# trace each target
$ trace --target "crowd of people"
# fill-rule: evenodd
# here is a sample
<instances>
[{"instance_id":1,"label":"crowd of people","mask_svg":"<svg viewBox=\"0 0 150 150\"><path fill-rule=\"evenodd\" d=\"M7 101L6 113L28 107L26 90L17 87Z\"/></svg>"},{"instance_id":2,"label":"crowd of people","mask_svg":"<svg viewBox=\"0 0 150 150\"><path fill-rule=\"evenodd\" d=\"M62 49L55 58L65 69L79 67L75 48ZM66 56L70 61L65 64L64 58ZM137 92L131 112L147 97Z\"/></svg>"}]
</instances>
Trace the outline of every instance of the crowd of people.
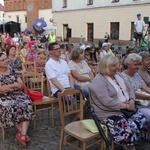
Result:
<instances>
[{"instance_id":1,"label":"crowd of people","mask_svg":"<svg viewBox=\"0 0 150 150\"><path fill-rule=\"evenodd\" d=\"M71 43L65 44L60 42L52 32L49 40L36 40L31 36L30 38L27 33L22 36L15 33L13 38L11 38L8 33L5 35L1 35L0 52L0 127L9 128L7 127L16 126L19 132L16 137L20 143L26 146L27 142L31 140L27 133L29 122L35 119L32 102L28 96L22 92L21 79L21 74L34 71L34 66L32 65L27 68L23 65L27 62L35 62L38 69L35 71L43 72L49 82L51 91L54 97L58 97L58 94L66 89L72 88L75 89L81 88L86 98L89 99L89 87L91 92L91 96L95 113L99 120L108 127L110 134L113 138L114 142L121 146L123 146L125 150L134 150L134 146L139 139L147 139L148 135L147 131L148 127L147 125L150 121L150 100L150 56L149 52L144 52L136 53L133 48L128 48L126 54L122 60L119 60L112 51L108 36L105 37L105 42L102 43L101 47L89 44L85 38L83 44L77 48ZM121 109L124 109L135 112L129 119L122 113ZM95 77L90 66L97 66L98 71ZM119 73L119 65L123 65L123 71ZM43 59L47 63L41 63Z\"/></svg>"}]
</instances>

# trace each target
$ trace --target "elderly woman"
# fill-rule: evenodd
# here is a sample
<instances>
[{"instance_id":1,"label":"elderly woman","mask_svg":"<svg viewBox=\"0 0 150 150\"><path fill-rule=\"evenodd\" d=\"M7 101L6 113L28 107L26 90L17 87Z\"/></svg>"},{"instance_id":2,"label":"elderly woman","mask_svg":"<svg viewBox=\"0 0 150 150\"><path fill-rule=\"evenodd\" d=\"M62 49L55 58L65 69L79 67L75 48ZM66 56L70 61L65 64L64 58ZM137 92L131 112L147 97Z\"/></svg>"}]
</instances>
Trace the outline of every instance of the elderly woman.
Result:
<instances>
[{"instance_id":1,"label":"elderly woman","mask_svg":"<svg viewBox=\"0 0 150 150\"><path fill-rule=\"evenodd\" d=\"M16 47L13 45L9 45L8 47L7 45L6 52L8 58L9 64L13 69L14 69L15 73L19 74L26 73L26 70L24 65L22 61L19 57L16 57Z\"/></svg>"},{"instance_id":2,"label":"elderly woman","mask_svg":"<svg viewBox=\"0 0 150 150\"><path fill-rule=\"evenodd\" d=\"M139 67L140 69L140 64L142 60L142 57L137 54L133 53L131 54L129 54L126 59L126 65L129 67L123 72L122 73L123 77L125 80L131 87L134 90L136 98L136 101L138 101L140 110L146 117L148 122L150 121L150 102L149 104L150 96L150 86L149 88L138 73Z\"/></svg>"},{"instance_id":3,"label":"elderly woman","mask_svg":"<svg viewBox=\"0 0 150 150\"><path fill-rule=\"evenodd\" d=\"M115 57L110 55L107 55L102 58L99 63L99 74L97 74L90 86L91 90L91 94L93 102L93 106L95 110L95 113L99 120L100 120L106 124L114 140L114 142L124 147L125 150L133 150L134 148L134 144L137 139L140 138L140 135L144 135L145 137L145 133L147 128L146 123L146 119L143 114L138 111L130 118L125 117L121 112L121 108L122 109L132 110L135 111L134 98L135 96L133 90L128 87L125 83L124 80L121 75L117 73L119 60ZM141 132L142 134L139 133Z\"/></svg>"},{"instance_id":4,"label":"elderly woman","mask_svg":"<svg viewBox=\"0 0 150 150\"><path fill-rule=\"evenodd\" d=\"M141 77L149 88L150 86L150 54L147 52L140 52L139 54L142 58L142 60L140 68L138 72L139 73Z\"/></svg>"},{"instance_id":5,"label":"elderly woman","mask_svg":"<svg viewBox=\"0 0 150 150\"><path fill-rule=\"evenodd\" d=\"M74 78L75 88L80 87L82 88L84 93L87 98L88 96L88 92L87 90L89 86L90 82L92 82L93 78L93 73L92 73L90 68L86 62L84 61L84 57L83 50L79 49L74 49L73 51L72 49L71 58L72 59L68 64L71 71L71 73Z\"/></svg>"},{"instance_id":6,"label":"elderly woman","mask_svg":"<svg viewBox=\"0 0 150 150\"><path fill-rule=\"evenodd\" d=\"M22 82L21 80L9 66L7 56L2 53L0 53L0 98L0 127L2 127L7 128L15 125L19 132L16 136L16 137L21 144L25 146L26 146L26 143L30 141L30 137L27 134L27 132L30 120L31 120L35 119L35 115L33 111L33 108L32 103L30 99L27 95L22 92L22 88L20 83Z\"/></svg>"}]
</instances>

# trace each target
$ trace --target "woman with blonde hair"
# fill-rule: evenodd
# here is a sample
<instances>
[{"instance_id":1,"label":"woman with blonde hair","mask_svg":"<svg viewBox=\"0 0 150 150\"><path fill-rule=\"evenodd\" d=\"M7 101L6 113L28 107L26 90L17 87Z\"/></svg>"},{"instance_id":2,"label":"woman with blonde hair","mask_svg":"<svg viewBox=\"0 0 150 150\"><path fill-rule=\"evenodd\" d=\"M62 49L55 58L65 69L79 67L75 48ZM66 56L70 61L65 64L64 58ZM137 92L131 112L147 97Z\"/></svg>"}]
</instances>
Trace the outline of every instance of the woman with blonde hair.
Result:
<instances>
[{"instance_id":1,"label":"woman with blonde hair","mask_svg":"<svg viewBox=\"0 0 150 150\"><path fill-rule=\"evenodd\" d=\"M93 105L95 112L95 113L99 120L101 120L109 129L110 133L113 138L114 142L119 145L124 147L125 150L134 150L134 145L137 140L141 137L146 138L147 127L146 120L145 116L140 112L138 110L136 113L135 108L134 100L135 96L133 90L129 87L127 85L122 77L118 72L118 66L119 60L115 57L110 55L106 55L100 60L99 65L99 72L94 79L90 86L92 99L93 101ZM128 118L120 111L123 109L135 111L135 113L132 117Z\"/></svg>"}]
</instances>

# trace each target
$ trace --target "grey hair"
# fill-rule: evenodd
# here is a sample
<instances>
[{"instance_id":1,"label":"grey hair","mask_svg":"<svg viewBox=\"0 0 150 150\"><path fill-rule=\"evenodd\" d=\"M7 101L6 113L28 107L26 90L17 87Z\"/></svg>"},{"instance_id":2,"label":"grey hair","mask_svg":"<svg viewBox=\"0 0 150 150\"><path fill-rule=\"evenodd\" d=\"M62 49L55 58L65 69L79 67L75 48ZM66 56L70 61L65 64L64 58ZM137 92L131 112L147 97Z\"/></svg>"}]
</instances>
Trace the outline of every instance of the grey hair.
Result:
<instances>
[{"instance_id":1,"label":"grey hair","mask_svg":"<svg viewBox=\"0 0 150 150\"><path fill-rule=\"evenodd\" d=\"M125 60L126 64L127 65L128 65L134 62L135 61L137 61L141 63L142 62L142 58L139 54L133 53L131 54L129 54Z\"/></svg>"},{"instance_id":2,"label":"grey hair","mask_svg":"<svg viewBox=\"0 0 150 150\"><path fill-rule=\"evenodd\" d=\"M98 67L99 71L100 74L105 75L110 75L110 71L109 70L112 65L114 65L114 63L120 64L119 63L119 59L116 57L111 55L107 55L105 56L101 59L100 60Z\"/></svg>"}]
</instances>

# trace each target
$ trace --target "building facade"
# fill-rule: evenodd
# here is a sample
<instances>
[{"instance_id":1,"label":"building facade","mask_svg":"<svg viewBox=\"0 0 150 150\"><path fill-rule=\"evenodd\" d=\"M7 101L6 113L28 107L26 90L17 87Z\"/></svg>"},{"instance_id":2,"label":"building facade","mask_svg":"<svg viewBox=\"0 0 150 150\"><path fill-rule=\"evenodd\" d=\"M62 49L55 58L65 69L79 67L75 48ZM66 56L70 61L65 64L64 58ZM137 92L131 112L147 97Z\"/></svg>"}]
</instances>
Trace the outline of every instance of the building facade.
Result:
<instances>
[{"instance_id":1,"label":"building facade","mask_svg":"<svg viewBox=\"0 0 150 150\"><path fill-rule=\"evenodd\" d=\"M72 41L79 42L80 37L86 38L91 42L98 42L98 40L103 39L104 39L105 32L108 32L110 36L111 40L116 41L120 40L121 41L130 41L133 37L133 24L134 22L137 18L137 13L141 13L143 18L145 19L149 21L150 21L150 0L77 0L62 0L58 3L56 0L52 0L52 9L53 17L55 21L57 24L57 36L62 38L62 40L63 40L67 39L67 35L69 35L69 40ZM69 34L67 34L68 28L70 28Z\"/></svg>"},{"instance_id":2,"label":"building facade","mask_svg":"<svg viewBox=\"0 0 150 150\"><path fill-rule=\"evenodd\" d=\"M13 21L20 23L21 27L21 31L22 31L27 28L27 29L32 31L34 32L33 28L33 24L35 20L39 19L43 19L47 24L48 26L50 23L50 18L52 18L51 7L52 9L52 1L50 0L4 0L5 11L4 16L5 14L5 20L10 21L10 20Z\"/></svg>"}]
</instances>

